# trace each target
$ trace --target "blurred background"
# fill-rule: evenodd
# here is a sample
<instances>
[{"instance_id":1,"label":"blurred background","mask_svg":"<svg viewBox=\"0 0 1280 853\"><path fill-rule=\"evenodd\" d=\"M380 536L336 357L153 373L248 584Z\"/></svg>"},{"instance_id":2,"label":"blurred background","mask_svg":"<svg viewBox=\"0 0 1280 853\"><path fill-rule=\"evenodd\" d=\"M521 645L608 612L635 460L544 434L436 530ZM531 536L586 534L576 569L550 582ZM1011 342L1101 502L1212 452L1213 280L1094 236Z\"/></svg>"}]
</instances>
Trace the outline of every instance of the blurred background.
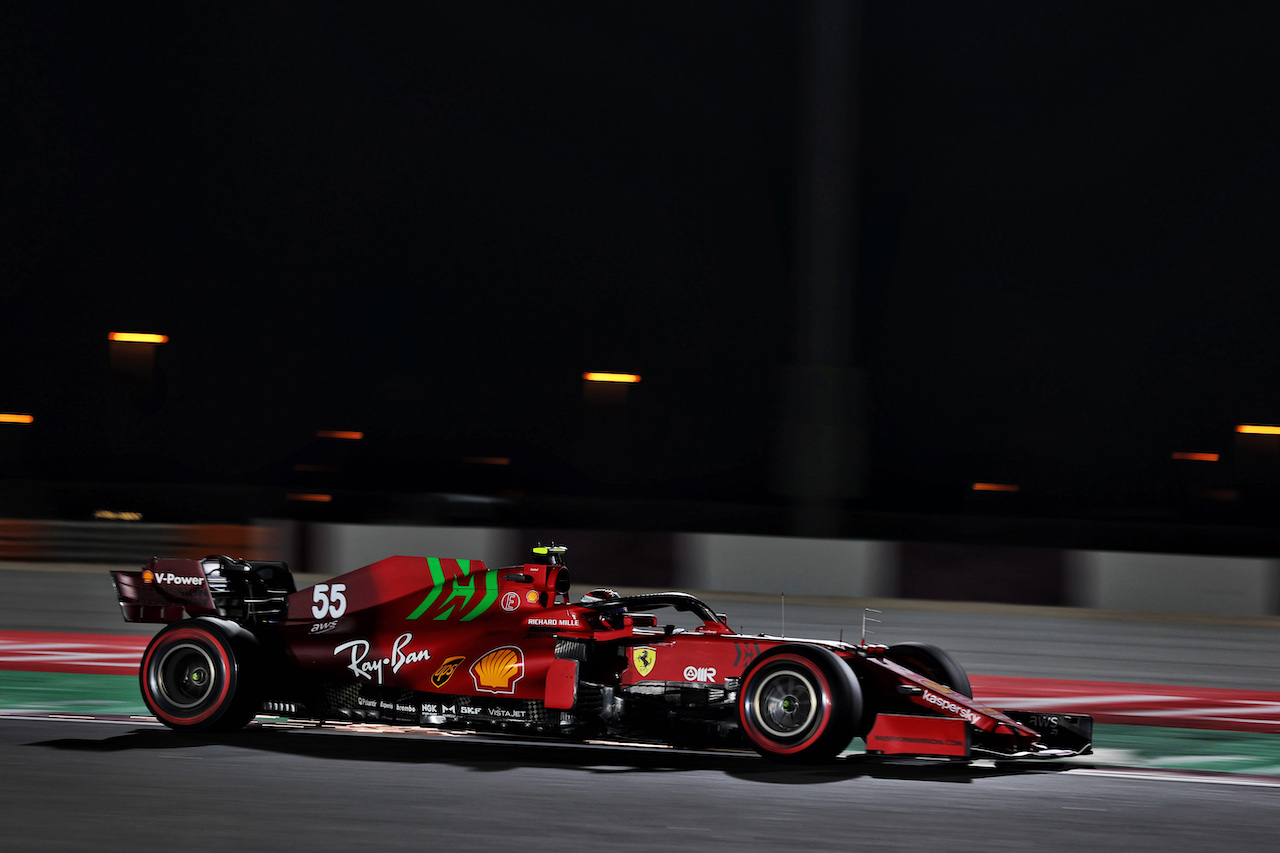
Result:
<instances>
[{"instance_id":1,"label":"blurred background","mask_svg":"<svg viewBox=\"0 0 1280 853\"><path fill-rule=\"evenodd\" d=\"M774 3L715 3L276 4L253 10L184 4L143 9L93 3L9 4L0 9L0 218L0 560L141 562L154 554L282 555L303 571L340 572L403 549L515 563L535 539L567 541L579 572L620 583L776 592L781 570L796 592L1279 614L1280 423L1278 305L1280 157L1276 4Z\"/></svg>"}]
</instances>

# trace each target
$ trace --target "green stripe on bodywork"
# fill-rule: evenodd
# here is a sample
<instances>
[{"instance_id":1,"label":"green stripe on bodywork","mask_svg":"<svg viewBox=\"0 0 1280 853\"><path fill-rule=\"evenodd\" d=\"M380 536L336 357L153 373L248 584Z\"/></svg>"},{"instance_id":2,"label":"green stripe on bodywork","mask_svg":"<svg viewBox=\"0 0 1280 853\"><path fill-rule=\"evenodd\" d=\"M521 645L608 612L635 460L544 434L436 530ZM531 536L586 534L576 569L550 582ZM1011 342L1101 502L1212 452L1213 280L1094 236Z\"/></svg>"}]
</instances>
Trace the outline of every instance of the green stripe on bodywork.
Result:
<instances>
[{"instance_id":1,"label":"green stripe on bodywork","mask_svg":"<svg viewBox=\"0 0 1280 853\"><path fill-rule=\"evenodd\" d=\"M444 577L439 558L429 557L427 561L432 579L432 589L417 608L409 615L406 619L417 619L430 607L441 593Z\"/></svg>"},{"instance_id":2,"label":"green stripe on bodywork","mask_svg":"<svg viewBox=\"0 0 1280 853\"><path fill-rule=\"evenodd\" d=\"M452 583L453 589L443 603L446 607L433 618L437 620L447 620L453 612L453 607L450 603L456 598L463 598L459 608L464 608L470 603L475 591L475 577L469 577L467 582L464 586L456 576Z\"/></svg>"},{"instance_id":3,"label":"green stripe on bodywork","mask_svg":"<svg viewBox=\"0 0 1280 853\"><path fill-rule=\"evenodd\" d=\"M462 617L462 621L470 621L483 613L491 606L498 596L498 580L495 572L489 571L485 573L485 587L486 591L484 596L477 606L468 614Z\"/></svg>"}]
</instances>

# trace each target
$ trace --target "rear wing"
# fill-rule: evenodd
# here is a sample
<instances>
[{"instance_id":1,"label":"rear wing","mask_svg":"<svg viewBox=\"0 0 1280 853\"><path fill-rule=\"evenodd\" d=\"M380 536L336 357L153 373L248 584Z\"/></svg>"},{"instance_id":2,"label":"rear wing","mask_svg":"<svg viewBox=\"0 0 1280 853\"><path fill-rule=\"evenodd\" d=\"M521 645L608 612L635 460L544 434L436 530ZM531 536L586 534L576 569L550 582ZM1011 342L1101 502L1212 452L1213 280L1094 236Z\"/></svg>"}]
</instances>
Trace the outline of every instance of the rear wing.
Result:
<instances>
[{"instance_id":1,"label":"rear wing","mask_svg":"<svg viewBox=\"0 0 1280 853\"><path fill-rule=\"evenodd\" d=\"M217 615L204 568L199 560L154 558L139 571L111 571L123 617L126 622L152 622L165 623L178 621L186 616Z\"/></svg>"},{"instance_id":2,"label":"rear wing","mask_svg":"<svg viewBox=\"0 0 1280 853\"><path fill-rule=\"evenodd\" d=\"M238 560L224 555L214 555L201 560L154 558L139 571L111 571L124 620L130 622L175 622L187 616L218 616L244 625L280 622L287 609L288 596L296 590L293 577L283 562Z\"/></svg>"}]
</instances>

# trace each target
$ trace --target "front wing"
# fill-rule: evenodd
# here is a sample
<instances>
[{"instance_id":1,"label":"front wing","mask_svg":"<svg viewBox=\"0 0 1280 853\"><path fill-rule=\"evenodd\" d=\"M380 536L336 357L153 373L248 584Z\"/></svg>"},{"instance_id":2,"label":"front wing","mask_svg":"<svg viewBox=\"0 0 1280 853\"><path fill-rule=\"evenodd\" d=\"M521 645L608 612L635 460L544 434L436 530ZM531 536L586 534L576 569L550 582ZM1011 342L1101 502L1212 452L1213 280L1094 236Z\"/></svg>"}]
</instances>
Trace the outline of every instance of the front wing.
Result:
<instances>
[{"instance_id":1,"label":"front wing","mask_svg":"<svg viewBox=\"0 0 1280 853\"><path fill-rule=\"evenodd\" d=\"M1007 759L1040 758L1060 758L1092 753L1092 718L1085 715L1038 711L1000 711L886 658L881 647L862 647L867 672L880 690L920 709L925 713L896 711L880 714L867 738L868 750L888 754L908 754Z\"/></svg>"},{"instance_id":2,"label":"front wing","mask_svg":"<svg viewBox=\"0 0 1280 853\"><path fill-rule=\"evenodd\" d=\"M1085 715L1019 711L1003 711L1009 718L1036 731L1040 738L1027 745L1014 743L1005 738L992 738L962 718L900 714L880 714L865 740L868 754L918 756L961 759L988 758L1003 760L1032 759L1057 759L1092 753L1092 718Z\"/></svg>"}]
</instances>

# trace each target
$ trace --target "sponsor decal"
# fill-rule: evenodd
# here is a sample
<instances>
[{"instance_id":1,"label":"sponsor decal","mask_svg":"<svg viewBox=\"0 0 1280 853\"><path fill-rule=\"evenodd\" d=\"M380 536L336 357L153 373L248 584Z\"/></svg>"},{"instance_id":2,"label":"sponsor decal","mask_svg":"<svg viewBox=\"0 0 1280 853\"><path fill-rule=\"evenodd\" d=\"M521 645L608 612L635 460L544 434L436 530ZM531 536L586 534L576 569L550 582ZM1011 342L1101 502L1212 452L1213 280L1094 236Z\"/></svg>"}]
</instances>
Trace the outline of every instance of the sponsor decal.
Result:
<instances>
[{"instance_id":1,"label":"sponsor decal","mask_svg":"<svg viewBox=\"0 0 1280 853\"><path fill-rule=\"evenodd\" d=\"M713 667L695 667L691 665L686 667L683 672L685 680L692 682L702 682L700 683L713 682L716 680L717 670Z\"/></svg>"},{"instance_id":2,"label":"sponsor decal","mask_svg":"<svg viewBox=\"0 0 1280 853\"><path fill-rule=\"evenodd\" d=\"M406 647L412 642L413 634L406 632L398 637L392 647L390 657L367 659L372 645L368 639L351 640L334 648L335 657L345 651L349 651L351 660L346 667L358 677L373 680L375 672L377 684L383 684L384 668L389 667L393 674L397 674L403 666L428 660L430 656L428 649L406 651Z\"/></svg>"},{"instance_id":3,"label":"sponsor decal","mask_svg":"<svg viewBox=\"0 0 1280 853\"><path fill-rule=\"evenodd\" d=\"M632 650L632 663L638 673L641 677L647 676L652 670L656 661L656 650L651 647L637 647Z\"/></svg>"},{"instance_id":4,"label":"sponsor decal","mask_svg":"<svg viewBox=\"0 0 1280 853\"><path fill-rule=\"evenodd\" d=\"M526 710L509 708L495 705L490 705L479 709L481 715L492 718L505 719L522 720L527 719L528 715Z\"/></svg>"},{"instance_id":5,"label":"sponsor decal","mask_svg":"<svg viewBox=\"0 0 1280 853\"><path fill-rule=\"evenodd\" d=\"M533 604L537 604L539 601L539 594L536 590L531 590L526 593L526 599L529 603Z\"/></svg>"},{"instance_id":6,"label":"sponsor decal","mask_svg":"<svg viewBox=\"0 0 1280 853\"><path fill-rule=\"evenodd\" d=\"M446 658L442 664L435 672L431 678L433 685L438 688L443 687L448 681L466 657L460 655Z\"/></svg>"},{"instance_id":7,"label":"sponsor decal","mask_svg":"<svg viewBox=\"0 0 1280 853\"><path fill-rule=\"evenodd\" d=\"M456 705L441 705L433 703L423 704L420 713L431 716L441 715L466 716L489 719L510 720L530 720L529 712L525 709L519 708L511 708L489 704L480 704L483 700L473 698Z\"/></svg>"},{"instance_id":8,"label":"sponsor decal","mask_svg":"<svg viewBox=\"0 0 1280 853\"><path fill-rule=\"evenodd\" d=\"M432 587L422 601L406 618L414 621L431 611L433 620L446 620L471 621L484 613L498 600L498 579L495 571L483 571L483 592L473 606L473 601L481 591L476 586L477 575L471 575L470 559L455 560L461 574L446 582L440 558L429 557L427 561L432 580Z\"/></svg>"},{"instance_id":9,"label":"sponsor decal","mask_svg":"<svg viewBox=\"0 0 1280 853\"><path fill-rule=\"evenodd\" d=\"M575 617L569 618L530 618L526 620L526 625L538 627L542 626L580 628L582 623Z\"/></svg>"},{"instance_id":10,"label":"sponsor decal","mask_svg":"<svg viewBox=\"0 0 1280 853\"><path fill-rule=\"evenodd\" d=\"M510 612L517 610L520 605L520 598L519 594L513 591L508 591L502 597L500 603L501 608L505 611Z\"/></svg>"},{"instance_id":11,"label":"sponsor decal","mask_svg":"<svg viewBox=\"0 0 1280 853\"><path fill-rule=\"evenodd\" d=\"M1027 725L1035 729L1042 731L1046 729L1052 729L1055 734L1059 724L1059 717L1056 715L1037 713L1030 713L1027 717Z\"/></svg>"},{"instance_id":12,"label":"sponsor decal","mask_svg":"<svg viewBox=\"0 0 1280 853\"><path fill-rule=\"evenodd\" d=\"M911 737L892 735L874 735L872 739L876 742L920 744L937 746L958 747L965 747L964 742L951 739L945 740L934 738Z\"/></svg>"},{"instance_id":13,"label":"sponsor decal","mask_svg":"<svg viewBox=\"0 0 1280 853\"><path fill-rule=\"evenodd\" d=\"M179 576L171 573L158 573L154 575L155 582L168 585L185 586L190 586L203 585L206 579L202 576L195 577L191 576Z\"/></svg>"},{"instance_id":14,"label":"sponsor decal","mask_svg":"<svg viewBox=\"0 0 1280 853\"><path fill-rule=\"evenodd\" d=\"M391 701L384 698L359 695L355 698L355 703L358 707L371 709L378 712L379 719L388 719L411 720L416 722L420 714L418 705L405 703L400 701Z\"/></svg>"},{"instance_id":15,"label":"sponsor decal","mask_svg":"<svg viewBox=\"0 0 1280 853\"><path fill-rule=\"evenodd\" d=\"M751 663L760 652L760 647L759 643L752 643L734 642L735 658L733 666L736 668L740 666L745 667Z\"/></svg>"},{"instance_id":16,"label":"sponsor decal","mask_svg":"<svg viewBox=\"0 0 1280 853\"><path fill-rule=\"evenodd\" d=\"M504 646L492 650L481 657L471 666L470 671L477 691L509 695L514 694L516 684L524 675L524 660L523 651L515 646Z\"/></svg>"},{"instance_id":17,"label":"sponsor decal","mask_svg":"<svg viewBox=\"0 0 1280 853\"><path fill-rule=\"evenodd\" d=\"M315 623L311 625L309 632L311 634L316 634L325 633L334 629L338 626L338 621L328 621L330 622Z\"/></svg>"},{"instance_id":18,"label":"sponsor decal","mask_svg":"<svg viewBox=\"0 0 1280 853\"><path fill-rule=\"evenodd\" d=\"M923 700L970 723L977 723L982 718L976 712L962 707L956 703L930 691L924 691Z\"/></svg>"}]
</instances>

